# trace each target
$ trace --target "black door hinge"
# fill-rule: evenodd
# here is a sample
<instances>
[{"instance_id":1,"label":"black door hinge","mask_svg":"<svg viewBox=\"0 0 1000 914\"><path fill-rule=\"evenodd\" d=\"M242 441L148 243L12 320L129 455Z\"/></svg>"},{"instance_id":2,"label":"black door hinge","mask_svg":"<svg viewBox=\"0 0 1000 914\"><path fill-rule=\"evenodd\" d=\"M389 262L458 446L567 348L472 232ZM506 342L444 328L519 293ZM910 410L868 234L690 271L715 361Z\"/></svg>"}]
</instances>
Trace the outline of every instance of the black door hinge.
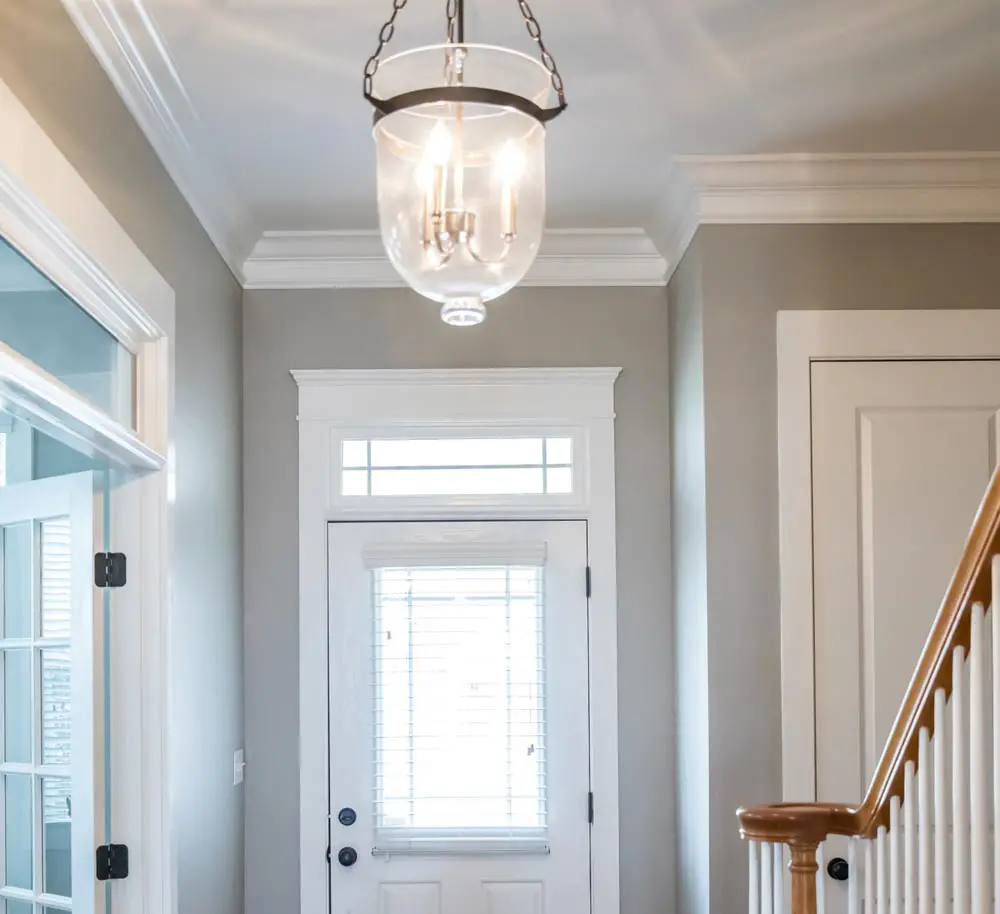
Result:
<instances>
[{"instance_id":1,"label":"black door hinge","mask_svg":"<svg viewBox=\"0 0 1000 914\"><path fill-rule=\"evenodd\" d=\"M589 599L592 593L592 577L590 565L586 567L586 597Z\"/></svg>"},{"instance_id":2,"label":"black door hinge","mask_svg":"<svg viewBox=\"0 0 1000 914\"><path fill-rule=\"evenodd\" d=\"M122 553L110 553L100 552L95 554L94 566L95 572L95 586L99 588L120 588L126 584L126 555Z\"/></svg>"},{"instance_id":3,"label":"black door hinge","mask_svg":"<svg viewBox=\"0 0 1000 914\"><path fill-rule=\"evenodd\" d=\"M329 845L326 850L326 860L329 865L332 859L331 847Z\"/></svg>"},{"instance_id":4,"label":"black door hinge","mask_svg":"<svg viewBox=\"0 0 1000 914\"><path fill-rule=\"evenodd\" d=\"M127 878L129 874L129 848L125 845L110 844L96 848L96 876L99 881L118 880Z\"/></svg>"},{"instance_id":5,"label":"black door hinge","mask_svg":"<svg viewBox=\"0 0 1000 914\"><path fill-rule=\"evenodd\" d=\"M592 791L588 795L588 820L589 824L594 824L594 795Z\"/></svg>"}]
</instances>

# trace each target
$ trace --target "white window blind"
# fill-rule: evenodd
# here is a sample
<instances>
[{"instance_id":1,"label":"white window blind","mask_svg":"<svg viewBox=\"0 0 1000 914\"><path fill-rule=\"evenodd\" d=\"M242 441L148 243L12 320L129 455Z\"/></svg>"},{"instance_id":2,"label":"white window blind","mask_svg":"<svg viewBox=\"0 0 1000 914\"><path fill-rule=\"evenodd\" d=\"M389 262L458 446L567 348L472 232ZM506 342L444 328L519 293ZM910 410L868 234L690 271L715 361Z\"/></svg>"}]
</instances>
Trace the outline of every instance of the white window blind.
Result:
<instances>
[{"instance_id":1,"label":"white window blind","mask_svg":"<svg viewBox=\"0 0 1000 914\"><path fill-rule=\"evenodd\" d=\"M569 437L513 437L509 438L431 438L346 440L342 442L342 495L347 496L394 497L472 495L552 495L573 493L573 439Z\"/></svg>"},{"instance_id":2,"label":"white window blind","mask_svg":"<svg viewBox=\"0 0 1000 914\"><path fill-rule=\"evenodd\" d=\"M372 569L375 616L374 816L377 853L464 852L490 847L490 851L543 852L547 850L543 570L542 564L420 564Z\"/></svg>"}]
</instances>

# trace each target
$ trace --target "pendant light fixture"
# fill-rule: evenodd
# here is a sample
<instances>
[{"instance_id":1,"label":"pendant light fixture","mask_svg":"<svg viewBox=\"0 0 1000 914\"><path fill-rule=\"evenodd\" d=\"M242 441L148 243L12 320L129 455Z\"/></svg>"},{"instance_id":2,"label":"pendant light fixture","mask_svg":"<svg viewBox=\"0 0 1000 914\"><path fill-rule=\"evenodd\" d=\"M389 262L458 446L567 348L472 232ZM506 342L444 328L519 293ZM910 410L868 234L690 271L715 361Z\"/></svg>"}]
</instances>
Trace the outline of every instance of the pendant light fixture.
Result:
<instances>
[{"instance_id":1,"label":"pendant light fixture","mask_svg":"<svg viewBox=\"0 0 1000 914\"><path fill-rule=\"evenodd\" d=\"M504 294L522 280L535 259L542 238L545 215L545 125L567 108L562 78L542 39L541 29L526 0L516 0L530 36L538 45L540 60L506 48L466 42L464 0L446 0L447 41L381 58L407 0L393 0L392 14L379 33L378 47L364 68L364 96L374 109L378 198L381 235L389 259L408 285L425 297L440 302L443 321L460 327L478 324L485 318L487 302Z\"/></svg>"}]
</instances>

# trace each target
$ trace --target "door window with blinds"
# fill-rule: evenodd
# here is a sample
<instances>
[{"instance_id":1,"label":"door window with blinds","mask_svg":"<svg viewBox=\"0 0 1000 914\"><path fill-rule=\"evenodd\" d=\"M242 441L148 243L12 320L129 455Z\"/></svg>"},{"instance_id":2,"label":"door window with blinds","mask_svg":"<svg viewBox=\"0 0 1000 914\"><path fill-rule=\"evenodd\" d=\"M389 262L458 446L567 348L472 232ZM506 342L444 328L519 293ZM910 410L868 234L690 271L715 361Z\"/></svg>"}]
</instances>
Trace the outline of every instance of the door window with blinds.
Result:
<instances>
[{"instance_id":1,"label":"door window with blinds","mask_svg":"<svg viewBox=\"0 0 1000 914\"><path fill-rule=\"evenodd\" d=\"M373 804L376 850L385 852L444 841L456 847L484 841L543 847L547 841L545 655L545 546L541 544L513 548L383 549L367 556L373 596L374 722L374 779Z\"/></svg>"}]
</instances>

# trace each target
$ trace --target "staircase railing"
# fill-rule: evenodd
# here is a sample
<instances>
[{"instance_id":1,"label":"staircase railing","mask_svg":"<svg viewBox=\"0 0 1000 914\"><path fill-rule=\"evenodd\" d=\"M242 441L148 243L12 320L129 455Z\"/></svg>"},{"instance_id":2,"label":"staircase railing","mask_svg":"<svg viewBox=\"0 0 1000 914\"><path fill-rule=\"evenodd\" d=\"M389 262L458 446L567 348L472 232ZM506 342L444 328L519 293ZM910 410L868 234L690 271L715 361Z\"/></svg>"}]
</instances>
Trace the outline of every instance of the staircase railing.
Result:
<instances>
[{"instance_id":1,"label":"staircase railing","mask_svg":"<svg viewBox=\"0 0 1000 914\"><path fill-rule=\"evenodd\" d=\"M859 806L812 803L778 804L742 808L738 812L741 833L750 847L749 912L758 914L825 914L824 844L829 836L847 837L847 914L986 914L1000 898L1000 843L993 840L994 823L1000 818L1000 469L993 474L956 570L939 609L864 800Z\"/></svg>"}]
</instances>

